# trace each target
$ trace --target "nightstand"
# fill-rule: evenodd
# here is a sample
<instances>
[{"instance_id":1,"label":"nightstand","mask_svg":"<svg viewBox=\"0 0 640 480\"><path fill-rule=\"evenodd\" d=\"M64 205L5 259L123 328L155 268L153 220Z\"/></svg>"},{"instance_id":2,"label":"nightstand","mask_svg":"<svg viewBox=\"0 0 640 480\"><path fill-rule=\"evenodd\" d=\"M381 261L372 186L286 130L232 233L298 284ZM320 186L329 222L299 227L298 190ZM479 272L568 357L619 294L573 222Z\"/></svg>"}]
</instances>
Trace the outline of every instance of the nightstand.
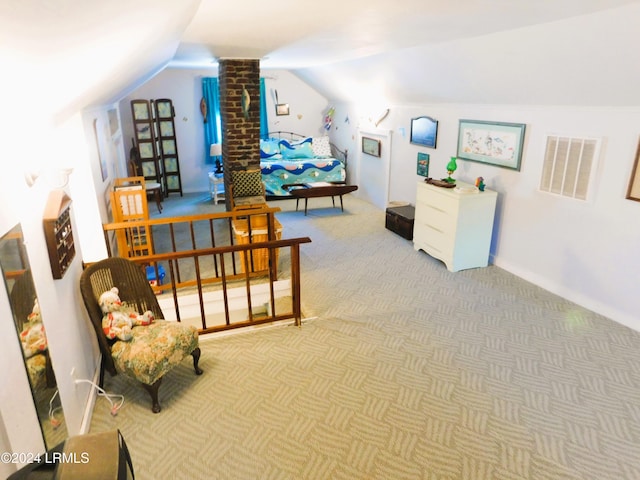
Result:
<instances>
[{"instance_id":1,"label":"nightstand","mask_svg":"<svg viewBox=\"0 0 640 480\"><path fill-rule=\"evenodd\" d=\"M445 263L448 270L454 272L465 269L483 267L488 265L497 197L497 192L486 189L482 193L472 185L456 181L457 188L445 188L418 182L413 239L415 250L422 250Z\"/></svg>"},{"instance_id":2,"label":"nightstand","mask_svg":"<svg viewBox=\"0 0 640 480\"><path fill-rule=\"evenodd\" d=\"M209 172L209 182L210 194L213 201L217 205L218 201L225 201L224 180L224 174L222 173Z\"/></svg>"}]
</instances>

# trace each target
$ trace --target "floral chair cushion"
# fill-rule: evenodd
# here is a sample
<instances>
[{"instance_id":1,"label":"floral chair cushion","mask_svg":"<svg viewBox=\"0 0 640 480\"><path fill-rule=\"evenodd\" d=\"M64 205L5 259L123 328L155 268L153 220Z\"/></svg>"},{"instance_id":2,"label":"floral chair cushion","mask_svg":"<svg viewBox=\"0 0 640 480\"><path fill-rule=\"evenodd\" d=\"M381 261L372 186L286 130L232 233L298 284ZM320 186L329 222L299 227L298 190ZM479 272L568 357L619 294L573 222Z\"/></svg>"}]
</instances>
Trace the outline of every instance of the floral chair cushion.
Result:
<instances>
[{"instance_id":1,"label":"floral chair cushion","mask_svg":"<svg viewBox=\"0 0 640 480\"><path fill-rule=\"evenodd\" d=\"M132 329L133 338L129 341L118 341L113 344L111 351L116 370L145 384L152 385L172 368L178 364L198 346L198 334L196 328L172 321L156 320L153 324L146 326L137 326Z\"/></svg>"},{"instance_id":2,"label":"floral chair cushion","mask_svg":"<svg viewBox=\"0 0 640 480\"><path fill-rule=\"evenodd\" d=\"M34 390L42 388L46 388L47 384L46 379L47 359L45 355L41 354L36 354L36 355L29 357L25 362L27 368L27 372L30 379L31 385Z\"/></svg>"}]
</instances>

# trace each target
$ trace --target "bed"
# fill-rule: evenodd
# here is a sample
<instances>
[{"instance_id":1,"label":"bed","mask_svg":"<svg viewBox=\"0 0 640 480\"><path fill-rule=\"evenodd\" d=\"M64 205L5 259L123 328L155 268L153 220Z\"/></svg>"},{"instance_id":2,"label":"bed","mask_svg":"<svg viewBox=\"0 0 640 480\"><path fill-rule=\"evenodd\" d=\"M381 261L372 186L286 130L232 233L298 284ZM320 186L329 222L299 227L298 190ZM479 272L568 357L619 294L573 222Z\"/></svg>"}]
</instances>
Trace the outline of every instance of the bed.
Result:
<instances>
[{"instance_id":1,"label":"bed","mask_svg":"<svg viewBox=\"0 0 640 480\"><path fill-rule=\"evenodd\" d=\"M339 149L333 144L329 142L329 136L313 137L307 137L291 132L269 132L267 138L261 139L260 144L261 155L260 164L263 183L268 197L281 197L290 196L288 189L282 185L318 182L345 182L347 171L347 152Z\"/></svg>"}]
</instances>

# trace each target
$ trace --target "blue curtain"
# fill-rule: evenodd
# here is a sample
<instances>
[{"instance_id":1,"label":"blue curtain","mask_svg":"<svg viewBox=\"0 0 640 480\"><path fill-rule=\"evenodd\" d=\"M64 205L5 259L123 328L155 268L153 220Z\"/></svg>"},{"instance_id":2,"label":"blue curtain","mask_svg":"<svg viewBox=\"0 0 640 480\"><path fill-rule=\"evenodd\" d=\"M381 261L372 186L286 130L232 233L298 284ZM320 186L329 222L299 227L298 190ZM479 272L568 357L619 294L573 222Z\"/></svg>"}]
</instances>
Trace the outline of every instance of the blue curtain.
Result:
<instances>
[{"instance_id":1,"label":"blue curtain","mask_svg":"<svg viewBox=\"0 0 640 480\"><path fill-rule=\"evenodd\" d=\"M260 137L266 139L269 131L268 126L267 112L266 103L266 94L265 79L260 77Z\"/></svg>"},{"instance_id":2,"label":"blue curtain","mask_svg":"<svg viewBox=\"0 0 640 480\"><path fill-rule=\"evenodd\" d=\"M209 154L211 144L220 143L222 142L221 124L219 102L219 89L218 78L214 77L204 77L202 80L202 92L207 111L206 116L206 123L204 123L205 157L205 164L212 164L216 161Z\"/></svg>"},{"instance_id":3,"label":"blue curtain","mask_svg":"<svg viewBox=\"0 0 640 480\"><path fill-rule=\"evenodd\" d=\"M220 113L219 102L219 86L217 77L203 77L202 82L203 98L205 102L207 110L207 120L204 124L205 156L205 164L212 164L216 161L209 155L209 148L211 144L222 143L222 137ZM266 94L265 79L260 77L260 134L261 138L266 138L268 134L268 124L266 102Z\"/></svg>"}]
</instances>

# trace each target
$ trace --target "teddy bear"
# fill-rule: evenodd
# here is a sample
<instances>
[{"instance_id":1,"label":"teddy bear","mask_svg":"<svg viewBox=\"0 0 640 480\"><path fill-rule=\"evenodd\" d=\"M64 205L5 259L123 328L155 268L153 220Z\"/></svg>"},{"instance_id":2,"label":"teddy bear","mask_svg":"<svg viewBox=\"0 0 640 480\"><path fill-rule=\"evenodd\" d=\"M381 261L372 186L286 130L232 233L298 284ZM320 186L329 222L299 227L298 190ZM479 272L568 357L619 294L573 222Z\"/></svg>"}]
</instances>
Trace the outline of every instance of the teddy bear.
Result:
<instances>
[{"instance_id":1,"label":"teddy bear","mask_svg":"<svg viewBox=\"0 0 640 480\"><path fill-rule=\"evenodd\" d=\"M142 314L131 312L121 311L122 303L119 296L119 292L118 288L115 287L101 294L99 298L99 304L103 313L102 326L105 335L110 339L118 339L124 341L129 341L132 337L132 327L140 325L144 326L151 324L154 320L154 316L151 311L147 311Z\"/></svg>"},{"instance_id":2,"label":"teddy bear","mask_svg":"<svg viewBox=\"0 0 640 480\"><path fill-rule=\"evenodd\" d=\"M34 306L32 312L28 315L27 320L20 335L21 342L25 358L29 358L38 353L41 353L47 350L47 340L43 324L42 323L38 301L37 298L34 302Z\"/></svg>"}]
</instances>

